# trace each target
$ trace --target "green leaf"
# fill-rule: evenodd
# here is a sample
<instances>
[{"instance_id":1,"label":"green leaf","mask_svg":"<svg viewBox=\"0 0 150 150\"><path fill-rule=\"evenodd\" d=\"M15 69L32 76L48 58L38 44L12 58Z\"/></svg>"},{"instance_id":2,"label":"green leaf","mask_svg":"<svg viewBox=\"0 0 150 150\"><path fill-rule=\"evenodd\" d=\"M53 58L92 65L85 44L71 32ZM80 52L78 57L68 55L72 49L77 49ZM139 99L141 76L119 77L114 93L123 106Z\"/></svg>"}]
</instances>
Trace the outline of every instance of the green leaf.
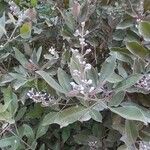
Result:
<instances>
[{"instance_id":1,"label":"green leaf","mask_svg":"<svg viewBox=\"0 0 150 150\"><path fill-rule=\"evenodd\" d=\"M10 87L8 88L3 90L4 101L4 105L0 104L0 109L1 107L0 112L1 113L2 113L6 111L11 104L12 100L13 100L11 96L12 96L11 93L11 88Z\"/></svg>"},{"instance_id":2,"label":"green leaf","mask_svg":"<svg viewBox=\"0 0 150 150\"><path fill-rule=\"evenodd\" d=\"M140 42L140 40L139 33L137 33L133 30L127 30L125 39L123 40L126 42L134 41L139 42Z\"/></svg>"},{"instance_id":3,"label":"green leaf","mask_svg":"<svg viewBox=\"0 0 150 150\"><path fill-rule=\"evenodd\" d=\"M5 24L5 13L3 13L3 15L0 19L0 40L1 38L5 33L6 35Z\"/></svg>"},{"instance_id":4,"label":"green leaf","mask_svg":"<svg viewBox=\"0 0 150 150\"><path fill-rule=\"evenodd\" d=\"M4 117L5 119L5 114L7 118L8 116L8 119L12 118L15 114L18 108L18 103L17 96L13 93L11 88L9 86L6 90L5 88L3 92L4 98L4 105L0 104L1 109L0 111L0 115L3 116L2 118Z\"/></svg>"},{"instance_id":5,"label":"green leaf","mask_svg":"<svg viewBox=\"0 0 150 150\"><path fill-rule=\"evenodd\" d=\"M139 24L139 25L138 29L140 34L143 36L146 41L150 41L150 22L146 21L141 21Z\"/></svg>"},{"instance_id":6,"label":"green leaf","mask_svg":"<svg viewBox=\"0 0 150 150\"><path fill-rule=\"evenodd\" d=\"M116 29L126 29L132 26L133 26L133 22L132 19L126 19L122 21L117 25Z\"/></svg>"},{"instance_id":7,"label":"green leaf","mask_svg":"<svg viewBox=\"0 0 150 150\"><path fill-rule=\"evenodd\" d=\"M131 53L140 58L145 58L149 53L149 51L137 42L127 42L126 45L127 48Z\"/></svg>"},{"instance_id":8,"label":"green leaf","mask_svg":"<svg viewBox=\"0 0 150 150\"><path fill-rule=\"evenodd\" d=\"M37 3L37 0L30 0L31 5L32 7L36 7Z\"/></svg>"},{"instance_id":9,"label":"green leaf","mask_svg":"<svg viewBox=\"0 0 150 150\"><path fill-rule=\"evenodd\" d=\"M144 0L144 12L145 12L150 10L149 0Z\"/></svg>"},{"instance_id":10,"label":"green leaf","mask_svg":"<svg viewBox=\"0 0 150 150\"><path fill-rule=\"evenodd\" d=\"M102 122L102 116L100 112L96 110L91 110L90 113L91 118L96 121L98 122Z\"/></svg>"},{"instance_id":11,"label":"green leaf","mask_svg":"<svg viewBox=\"0 0 150 150\"><path fill-rule=\"evenodd\" d=\"M138 73L145 72L145 62L143 60L136 58L135 60L134 58L133 69L133 73Z\"/></svg>"},{"instance_id":12,"label":"green leaf","mask_svg":"<svg viewBox=\"0 0 150 150\"><path fill-rule=\"evenodd\" d=\"M117 41L122 41L125 37L126 33L124 32L123 34L122 30L116 30L113 34L113 39Z\"/></svg>"},{"instance_id":13,"label":"green leaf","mask_svg":"<svg viewBox=\"0 0 150 150\"><path fill-rule=\"evenodd\" d=\"M70 84L71 80L71 79L67 73L63 70L60 68L58 68L57 74L59 83L65 91L69 91L68 92L72 89Z\"/></svg>"},{"instance_id":14,"label":"green leaf","mask_svg":"<svg viewBox=\"0 0 150 150\"><path fill-rule=\"evenodd\" d=\"M109 62L105 61L103 64L100 72L99 81L101 83L108 79L113 73L116 66L116 62L117 61L113 60Z\"/></svg>"},{"instance_id":15,"label":"green leaf","mask_svg":"<svg viewBox=\"0 0 150 150\"><path fill-rule=\"evenodd\" d=\"M132 75L120 82L119 82L115 88L116 93L117 92L126 90L126 89L131 87L132 86L138 81L141 79L142 75L140 74L135 74L133 75Z\"/></svg>"},{"instance_id":16,"label":"green leaf","mask_svg":"<svg viewBox=\"0 0 150 150\"><path fill-rule=\"evenodd\" d=\"M36 73L40 75L49 85L57 91L61 93L66 93L66 91L53 79L47 72L40 70L41 71L36 71Z\"/></svg>"},{"instance_id":17,"label":"green leaf","mask_svg":"<svg viewBox=\"0 0 150 150\"><path fill-rule=\"evenodd\" d=\"M17 138L18 137L12 136L10 137L4 138L0 140L0 148L2 148L14 145L16 141L17 142L18 141L19 142Z\"/></svg>"},{"instance_id":18,"label":"green leaf","mask_svg":"<svg viewBox=\"0 0 150 150\"><path fill-rule=\"evenodd\" d=\"M73 106L68 108L67 108L60 112L51 112L45 116L43 120L43 124L44 126L46 125L53 124L55 123L60 125L60 127L64 127L77 121L77 120L82 121L86 121L90 119L91 118L89 114L89 110L90 111L88 108L81 106Z\"/></svg>"},{"instance_id":19,"label":"green leaf","mask_svg":"<svg viewBox=\"0 0 150 150\"><path fill-rule=\"evenodd\" d=\"M134 120L144 122L146 124L150 123L150 118L148 118L149 112L147 111L145 111L141 109L136 106L125 106L121 107L115 108L110 108L111 111L117 114L126 119L130 120Z\"/></svg>"},{"instance_id":20,"label":"green leaf","mask_svg":"<svg viewBox=\"0 0 150 150\"><path fill-rule=\"evenodd\" d=\"M70 128L68 127L64 128L63 129L62 134L62 138L64 143L67 141L70 136Z\"/></svg>"},{"instance_id":21,"label":"green leaf","mask_svg":"<svg viewBox=\"0 0 150 150\"><path fill-rule=\"evenodd\" d=\"M13 83L13 87L16 91L17 90L21 87L23 87L27 82L28 84L28 80L18 80Z\"/></svg>"},{"instance_id":22,"label":"green leaf","mask_svg":"<svg viewBox=\"0 0 150 150\"><path fill-rule=\"evenodd\" d=\"M25 124L24 124L19 128L20 134L20 135L24 136L24 135L30 139L32 142L34 139L34 133L32 129L29 125Z\"/></svg>"},{"instance_id":23,"label":"green leaf","mask_svg":"<svg viewBox=\"0 0 150 150\"><path fill-rule=\"evenodd\" d=\"M24 107L19 109L15 118L15 121L19 121L23 116L26 112L27 108L28 107Z\"/></svg>"},{"instance_id":24,"label":"green leaf","mask_svg":"<svg viewBox=\"0 0 150 150\"><path fill-rule=\"evenodd\" d=\"M75 21L72 15L73 14L67 13L65 13L60 10L58 11L60 12L62 16L65 21L65 25L69 28L68 30L72 31L70 32L74 31L75 23Z\"/></svg>"},{"instance_id":25,"label":"green leaf","mask_svg":"<svg viewBox=\"0 0 150 150\"><path fill-rule=\"evenodd\" d=\"M129 150L127 146L126 145L123 145L119 146L117 150Z\"/></svg>"},{"instance_id":26,"label":"green leaf","mask_svg":"<svg viewBox=\"0 0 150 150\"><path fill-rule=\"evenodd\" d=\"M117 52L127 55L129 55L130 57L131 53L127 48L113 47L112 46L111 51L113 51Z\"/></svg>"},{"instance_id":27,"label":"green leaf","mask_svg":"<svg viewBox=\"0 0 150 150\"><path fill-rule=\"evenodd\" d=\"M8 111L6 110L5 112L1 113L0 114L0 121L4 121L9 123L12 124L15 122L13 118L12 120L12 114Z\"/></svg>"},{"instance_id":28,"label":"green leaf","mask_svg":"<svg viewBox=\"0 0 150 150\"><path fill-rule=\"evenodd\" d=\"M79 61L74 60L74 58L72 57L69 65L70 67L70 71L71 75L76 82L76 83L80 84L80 82L79 78L73 75L73 70L79 70L80 66L78 62Z\"/></svg>"},{"instance_id":29,"label":"green leaf","mask_svg":"<svg viewBox=\"0 0 150 150\"><path fill-rule=\"evenodd\" d=\"M36 55L37 59L37 61L38 63L41 57L42 51L42 46L40 46L37 51Z\"/></svg>"},{"instance_id":30,"label":"green leaf","mask_svg":"<svg viewBox=\"0 0 150 150\"><path fill-rule=\"evenodd\" d=\"M39 150L45 150L46 148L45 149L45 144L42 144L42 145Z\"/></svg>"},{"instance_id":31,"label":"green leaf","mask_svg":"<svg viewBox=\"0 0 150 150\"><path fill-rule=\"evenodd\" d=\"M7 53L0 55L0 62L5 61L3 60L7 59L10 54L11 53Z\"/></svg>"},{"instance_id":32,"label":"green leaf","mask_svg":"<svg viewBox=\"0 0 150 150\"><path fill-rule=\"evenodd\" d=\"M75 142L80 145L87 145L89 140L89 134L82 131L81 133L75 135L74 138Z\"/></svg>"},{"instance_id":33,"label":"green leaf","mask_svg":"<svg viewBox=\"0 0 150 150\"><path fill-rule=\"evenodd\" d=\"M30 107L32 108L27 111L29 112L27 112L25 117L27 118L25 119L32 119L39 118L37 119L41 118L42 114L43 114L44 108L40 106L42 105L38 104L40 103L36 104L32 107Z\"/></svg>"},{"instance_id":34,"label":"green leaf","mask_svg":"<svg viewBox=\"0 0 150 150\"><path fill-rule=\"evenodd\" d=\"M113 96L111 100L109 101L108 105L111 106L115 106L115 107L119 106L122 101L123 101L125 96L125 92L123 91L121 91L119 92L114 95Z\"/></svg>"},{"instance_id":35,"label":"green leaf","mask_svg":"<svg viewBox=\"0 0 150 150\"><path fill-rule=\"evenodd\" d=\"M16 94L12 92L12 89L10 92L10 96L9 96L12 101L10 106L9 104L8 111L9 109L9 111L12 115L13 117L17 111L18 107L18 102L17 95Z\"/></svg>"},{"instance_id":36,"label":"green leaf","mask_svg":"<svg viewBox=\"0 0 150 150\"><path fill-rule=\"evenodd\" d=\"M133 59L131 58L132 54L131 56L125 55L119 52L115 52L111 53L112 56L117 59L121 61L126 62L132 64L133 63Z\"/></svg>"},{"instance_id":37,"label":"green leaf","mask_svg":"<svg viewBox=\"0 0 150 150\"><path fill-rule=\"evenodd\" d=\"M110 74L112 75L108 77L107 80L107 81L111 83L115 83L119 82L123 80L123 77L122 77L114 72L112 73L114 74Z\"/></svg>"},{"instance_id":38,"label":"green leaf","mask_svg":"<svg viewBox=\"0 0 150 150\"><path fill-rule=\"evenodd\" d=\"M7 2L6 2L2 0L0 0L0 16L2 16L4 12L4 10L5 12L8 6Z\"/></svg>"},{"instance_id":39,"label":"green leaf","mask_svg":"<svg viewBox=\"0 0 150 150\"><path fill-rule=\"evenodd\" d=\"M43 126L40 124L36 133L36 139L40 138L41 136L45 135L48 129L48 126Z\"/></svg>"},{"instance_id":40,"label":"green leaf","mask_svg":"<svg viewBox=\"0 0 150 150\"><path fill-rule=\"evenodd\" d=\"M128 146L134 144L135 143L138 136L138 132L137 127L135 122L130 120L126 120L125 125L126 143Z\"/></svg>"},{"instance_id":41,"label":"green leaf","mask_svg":"<svg viewBox=\"0 0 150 150\"><path fill-rule=\"evenodd\" d=\"M26 68L26 66L28 63L28 62L23 53L21 53L18 49L14 47L15 55L15 57L24 68Z\"/></svg>"},{"instance_id":42,"label":"green leaf","mask_svg":"<svg viewBox=\"0 0 150 150\"><path fill-rule=\"evenodd\" d=\"M94 85L95 87L97 85L98 79L98 74L96 70L95 71L94 67L91 67L91 69L87 71L87 78L92 80L92 82Z\"/></svg>"},{"instance_id":43,"label":"green leaf","mask_svg":"<svg viewBox=\"0 0 150 150\"><path fill-rule=\"evenodd\" d=\"M128 75L125 68L124 67L123 63L121 63L123 62L119 63L117 67L119 75L123 77L123 78L127 78L128 76Z\"/></svg>"},{"instance_id":44,"label":"green leaf","mask_svg":"<svg viewBox=\"0 0 150 150\"><path fill-rule=\"evenodd\" d=\"M31 23L27 23L27 22L23 24L20 29L20 36L25 39L30 38L31 34Z\"/></svg>"},{"instance_id":45,"label":"green leaf","mask_svg":"<svg viewBox=\"0 0 150 150\"><path fill-rule=\"evenodd\" d=\"M82 5L80 9L79 18L78 17L79 22L84 22L88 19L89 11L89 2L87 1L85 1Z\"/></svg>"}]
</instances>

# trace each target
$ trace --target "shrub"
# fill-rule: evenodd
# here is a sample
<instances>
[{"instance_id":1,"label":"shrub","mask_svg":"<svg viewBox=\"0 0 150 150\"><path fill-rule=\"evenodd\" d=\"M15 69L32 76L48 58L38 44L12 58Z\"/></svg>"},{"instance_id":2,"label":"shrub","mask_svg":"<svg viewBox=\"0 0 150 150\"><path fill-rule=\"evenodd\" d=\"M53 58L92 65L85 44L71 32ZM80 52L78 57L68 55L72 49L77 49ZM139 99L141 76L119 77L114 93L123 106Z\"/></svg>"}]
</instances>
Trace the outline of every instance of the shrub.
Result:
<instances>
[{"instance_id":1,"label":"shrub","mask_svg":"<svg viewBox=\"0 0 150 150\"><path fill-rule=\"evenodd\" d=\"M26 1L19 0L13 1L2 0L0 4L1 9L0 14L0 81L1 104L0 105L1 136L0 145L1 149L37 149L41 150L50 149L54 150L65 149L115 149L119 150L126 149L149 149L150 132L149 134L150 112L149 110L150 106L149 100L150 92L150 26L149 16L150 6L148 0L108 1L85 0L73 1L55 1L51 0L47 1L34 0Z\"/></svg>"}]
</instances>

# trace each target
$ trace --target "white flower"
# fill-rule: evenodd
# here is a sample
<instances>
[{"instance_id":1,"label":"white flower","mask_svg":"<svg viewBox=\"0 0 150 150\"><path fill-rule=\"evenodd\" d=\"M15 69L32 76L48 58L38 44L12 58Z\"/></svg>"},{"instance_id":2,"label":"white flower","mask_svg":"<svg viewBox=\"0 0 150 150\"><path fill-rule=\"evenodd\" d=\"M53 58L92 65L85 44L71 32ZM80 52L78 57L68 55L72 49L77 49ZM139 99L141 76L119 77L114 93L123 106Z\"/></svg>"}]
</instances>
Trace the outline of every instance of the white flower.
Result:
<instances>
[{"instance_id":1,"label":"white flower","mask_svg":"<svg viewBox=\"0 0 150 150\"><path fill-rule=\"evenodd\" d=\"M87 49L86 52L87 54L91 52L91 49Z\"/></svg>"},{"instance_id":2,"label":"white flower","mask_svg":"<svg viewBox=\"0 0 150 150\"><path fill-rule=\"evenodd\" d=\"M85 70L86 71L91 69L91 64L86 64L85 67L84 71Z\"/></svg>"},{"instance_id":3,"label":"white flower","mask_svg":"<svg viewBox=\"0 0 150 150\"><path fill-rule=\"evenodd\" d=\"M84 89L85 88L81 85L79 85L79 90L83 91Z\"/></svg>"},{"instance_id":4,"label":"white flower","mask_svg":"<svg viewBox=\"0 0 150 150\"><path fill-rule=\"evenodd\" d=\"M15 3L13 1L9 1L9 5L13 5Z\"/></svg>"},{"instance_id":5,"label":"white flower","mask_svg":"<svg viewBox=\"0 0 150 150\"><path fill-rule=\"evenodd\" d=\"M92 80L90 78L89 80L85 79L86 80L81 80L83 83L88 85L92 84Z\"/></svg>"},{"instance_id":6,"label":"white flower","mask_svg":"<svg viewBox=\"0 0 150 150\"><path fill-rule=\"evenodd\" d=\"M81 94L84 94L84 91L80 91Z\"/></svg>"},{"instance_id":7,"label":"white flower","mask_svg":"<svg viewBox=\"0 0 150 150\"><path fill-rule=\"evenodd\" d=\"M88 29L85 33L85 35L89 34L89 30Z\"/></svg>"},{"instance_id":8,"label":"white flower","mask_svg":"<svg viewBox=\"0 0 150 150\"><path fill-rule=\"evenodd\" d=\"M76 49L71 48L71 51L74 53L79 53L79 51L80 50Z\"/></svg>"},{"instance_id":9,"label":"white flower","mask_svg":"<svg viewBox=\"0 0 150 150\"><path fill-rule=\"evenodd\" d=\"M83 29L85 26L85 22L82 22L81 25Z\"/></svg>"},{"instance_id":10,"label":"white flower","mask_svg":"<svg viewBox=\"0 0 150 150\"><path fill-rule=\"evenodd\" d=\"M96 88L92 87L91 87L89 91L90 92L91 92Z\"/></svg>"},{"instance_id":11,"label":"white flower","mask_svg":"<svg viewBox=\"0 0 150 150\"><path fill-rule=\"evenodd\" d=\"M81 42L84 42L85 40L85 38L79 38L80 43Z\"/></svg>"},{"instance_id":12,"label":"white flower","mask_svg":"<svg viewBox=\"0 0 150 150\"><path fill-rule=\"evenodd\" d=\"M87 84L91 85L92 84L92 80L90 78L87 82Z\"/></svg>"},{"instance_id":13,"label":"white flower","mask_svg":"<svg viewBox=\"0 0 150 150\"><path fill-rule=\"evenodd\" d=\"M138 22L141 22L141 19L139 18L135 20Z\"/></svg>"},{"instance_id":14,"label":"white flower","mask_svg":"<svg viewBox=\"0 0 150 150\"><path fill-rule=\"evenodd\" d=\"M17 142L17 140L14 140L15 145Z\"/></svg>"},{"instance_id":15,"label":"white flower","mask_svg":"<svg viewBox=\"0 0 150 150\"><path fill-rule=\"evenodd\" d=\"M20 25L21 25L21 23L28 17L22 12L21 12L18 17L18 19L17 24Z\"/></svg>"},{"instance_id":16,"label":"white flower","mask_svg":"<svg viewBox=\"0 0 150 150\"><path fill-rule=\"evenodd\" d=\"M79 55L74 56L78 59L80 59L82 57Z\"/></svg>"},{"instance_id":17,"label":"white flower","mask_svg":"<svg viewBox=\"0 0 150 150\"><path fill-rule=\"evenodd\" d=\"M81 45L86 45L85 40L85 38L81 37L83 38L79 38L80 44Z\"/></svg>"},{"instance_id":18,"label":"white flower","mask_svg":"<svg viewBox=\"0 0 150 150\"><path fill-rule=\"evenodd\" d=\"M81 72L77 70L73 70L73 75L75 76L79 76Z\"/></svg>"},{"instance_id":19,"label":"white flower","mask_svg":"<svg viewBox=\"0 0 150 150\"><path fill-rule=\"evenodd\" d=\"M79 36L80 34L79 30L77 29L74 34L75 37Z\"/></svg>"},{"instance_id":20,"label":"white flower","mask_svg":"<svg viewBox=\"0 0 150 150\"><path fill-rule=\"evenodd\" d=\"M80 65L81 64L85 65L87 63L84 61L80 61Z\"/></svg>"},{"instance_id":21,"label":"white flower","mask_svg":"<svg viewBox=\"0 0 150 150\"><path fill-rule=\"evenodd\" d=\"M70 82L70 86L71 84L74 89L76 86L75 82Z\"/></svg>"},{"instance_id":22,"label":"white flower","mask_svg":"<svg viewBox=\"0 0 150 150\"><path fill-rule=\"evenodd\" d=\"M53 55L55 55L55 48L51 47L49 50L49 52Z\"/></svg>"},{"instance_id":23,"label":"white flower","mask_svg":"<svg viewBox=\"0 0 150 150\"><path fill-rule=\"evenodd\" d=\"M0 44L0 48L3 48L5 46L1 45Z\"/></svg>"}]
</instances>

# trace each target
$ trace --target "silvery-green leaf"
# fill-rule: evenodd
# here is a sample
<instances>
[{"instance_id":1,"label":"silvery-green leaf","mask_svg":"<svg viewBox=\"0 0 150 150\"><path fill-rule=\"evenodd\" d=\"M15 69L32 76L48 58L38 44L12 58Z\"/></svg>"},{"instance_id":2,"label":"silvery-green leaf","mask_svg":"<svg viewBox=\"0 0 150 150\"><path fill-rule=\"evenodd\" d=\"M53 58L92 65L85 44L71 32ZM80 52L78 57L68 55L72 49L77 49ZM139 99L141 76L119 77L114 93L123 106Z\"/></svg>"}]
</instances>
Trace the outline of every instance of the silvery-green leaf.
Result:
<instances>
[{"instance_id":1,"label":"silvery-green leaf","mask_svg":"<svg viewBox=\"0 0 150 150\"><path fill-rule=\"evenodd\" d=\"M113 73L116 66L116 60L115 59L109 62L105 61L103 64L100 72L99 81L101 83L107 80Z\"/></svg>"},{"instance_id":2,"label":"silvery-green leaf","mask_svg":"<svg viewBox=\"0 0 150 150\"><path fill-rule=\"evenodd\" d=\"M135 42L127 42L126 46L129 51L136 56L140 58L146 58L146 57L149 53L149 51L137 42L133 41Z\"/></svg>"},{"instance_id":3,"label":"silvery-green leaf","mask_svg":"<svg viewBox=\"0 0 150 150\"><path fill-rule=\"evenodd\" d=\"M147 21L141 21L139 24L139 25L138 29L140 34L143 36L146 41L150 41L150 20L149 22Z\"/></svg>"},{"instance_id":4,"label":"silvery-green leaf","mask_svg":"<svg viewBox=\"0 0 150 150\"><path fill-rule=\"evenodd\" d=\"M70 84L71 80L71 78L65 71L60 68L59 68L57 72L57 75L59 83L62 87L64 90L69 91L72 89Z\"/></svg>"},{"instance_id":5,"label":"silvery-green leaf","mask_svg":"<svg viewBox=\"0 0 150 150\"><path fill-rule=\"evenodd\" d=\"M146 124L150 123L150 116L148 119L148 115L150 114L148 111L145 111L141 109L136 106L122 106L124 107L110 108L111 111L117 114L126 119L130 120L134 120L144 122Z\"/></svg>"},{"instance_id":6,"label":"silvery-green leaf","mask_svg":"<svg viewBox=\"0 0 150 150\"><path fill-rule=\"evenodd\" d=\"M109 101L108 105L111 106L115 106L115 107L119 106L122 101L123 101L125 96L125 92L123 91L121 91L119 92L114 95L113 96L111 100Z\"/></svg>"},{"instance_id":7,"label":"silvery-green leaf","mask_svg":"<svg viewBox=\"0 0 150 150\"><path fill-rule=\"evenodd\" d=\"M89 114L90 110L91 109L81 106L73 106L68 108L67 108L63 110L60 112L51 112L44 117L42 125L43 123L44 127L45 125L54 124L54 123L58 124L62 127L68 126L68 125L73 123L77 121L77 120L82 121L86 121L90 119L91 118Z\"/></svg>"},{"instance_id":8,"label":"silvery-green leaf","mask_svg":"<svg viewBox=\"0 0 150 150\"><path fill-rule=\"evenodd\" d=\"M0 19L0 40L1 38L5 33L6 35L5 24L5 13L3 13L3 15Z\"/></svg>"},{"instance_id":9,"label":"silvery-green leaf","mask_svg":"<svg viewBox=\"0 0 150 150\"><path fill-rule=\"evenodd\" d=\"M20 52L17 48L14 47L15 55L15 57L23 67L27 67L26 66L28 63L27 59L26 59L24 54Z\"/></svg>"},{"instance_id":10,"label":"silvery-green leaf","mask_svg":"<svg viewBox=\"0 0 150 150\"><path fill-rule=\"evenodd\" d=\"M100 112L96 110L95 111L94 109L90 111L90 115L92 119L98 122L102 122L102 116Z\"/></svg>"},{"instance_id":11,"label":"silvery-green leaf","mask_svg":"<svg viewBox=\"0 0 150 150\"><path fill-rule=\"evenodd\" d=\"M53 79L47 72L40 70L35 72L40 75L49 85L57 91L61 93L66 93L66 91Z\"/></svg>"},{"instance_id":12,"label":"silvery-green leaf","mask_svg":"<svg viewBox=\"0 0 150 150\"><path fill-rule=\"evenodd\" d=\"M134 74L132 75L118 83L114 90L117 92L126 90L126 89L131 87L132 86L140 80L142 76L141 74Z\"/></svg>"}]
</instances>

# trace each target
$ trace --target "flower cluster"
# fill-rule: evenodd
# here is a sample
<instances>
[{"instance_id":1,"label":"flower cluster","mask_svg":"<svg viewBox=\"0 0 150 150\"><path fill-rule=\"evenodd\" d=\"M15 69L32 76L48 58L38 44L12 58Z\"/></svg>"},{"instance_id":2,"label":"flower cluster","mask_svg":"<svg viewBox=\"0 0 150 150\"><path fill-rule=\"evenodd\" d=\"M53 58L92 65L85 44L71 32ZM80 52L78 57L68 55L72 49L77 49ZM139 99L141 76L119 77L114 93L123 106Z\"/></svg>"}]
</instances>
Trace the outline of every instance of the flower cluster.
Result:
<instances>
[{"instance_id":1,"label":"flower cluster","mask_svg":"<svg viewBox=\"0 0 150 150\"><path fill-rule=\"evenodd\" d=\"M149 150L150 148L150 142L142 141L139 143L139 150Z\"/></svg>"},{"instance_id":2,"label":"flower cluster","mask_svg":"<svg viewBox=\"0 0 150 150\"><path fill-rule=\"evenodd\" d=\"M12 1L9 2L10 8L10 12L11 10L12 14L16 16L19 15L20 11L20 8L16 5L17 4Z\"/></svg>"},{"instance_id":3,"label":"flower cluster","mask_svg":"<svg viewBox=\"0 0 150 150\"><path fill-rule=\"evenodd\" d=\"M143 76L135 85L135 87L142 89L146 91L150 91L150 74L146 74L148 75L143 75Z\"/></svg>"},{"instance_id":4,"label":"flower cluster","mask_svg":"<svg viewBox=\"0 0 150 150\"><path fill-rule=\"evenodd\" d=\"M136 12L137 10L138 15L142 17L143 16L144 8L144 0L140 0L140 4L139 2L136 7Z\"/></svg>"},{"instance_id":5,"label":"flower cluster","mask_svg":"<svg viewBox=\"0 0 150 150\"><path fill-rule=\"evenodd\" d=\"M89 31L88 30L84 31L85 27L85 22L82 22L81 25L81 29L77 29L74 34L74 36L79 38L79 40L81 47L81 54L83 54L83 50L86 45L87 47L87 44L85 40L85 36L89 34Z\"/></svg>"},{"instance_id":6,"label":"flower cluster","mask_svg":"<svg viewBox=\"0 0 150 150\"><path fill-rule=\"evenodd\" d=\"M48 106L55 101L55 98L49 95L48 93L44 92L38 92L32 88L32 89L28 91L27 96L31 99L36 103L42 103L43 106Z\"/></svg>"},{"instance_id":7,"label":"flower cluster","mask_svg":"<svg viewBox=\"0 0 150 150\"><path fill-rule=\"evenodd\" d=\"M74 82L69 83L72 85L73 90L77 91L81 94L85 95L89 95L87 94L90 93L96 88L94 87L93 86L92 80L87 78L87 72L92 68L91 64L87 63L86 62L84 57L82 56L84 55L80 55L79 51L77 49L73 50L75 49L72 49L73 55L75 56L76 60L79 65L79 68L78 69L74 69L73 72L72 76L73 74L73 76L78 78L79 79L79 83L77 84ZM88 51L89 52L90 52L89 48Z\"/></svg>"},{"instance_id":8,"label":"flower cluster","mask_svg":"<svg viewBox=\"0 0 150 150\"><path fill-rule=\"evenodd\" d=\"M99 145L98 141L88 141L88 145L90 148L90 150L97 150L99 146Z\"/></svg>"},{"instance_id":9,"label":"flower cluster","mask_svg":"<svg viewBox=\"0 0 150 150\"><path fill-rule=\"evenodd\" d=\"M10 8L10 12L11 10L12 14L18 18L17 23L17 25L21 25L22 23L25 19L30 18L29 14L28 13L29 10L28 9L24 11L19 10L21 9L16 5L17 4L12 1L9 2Z\"/></svg>"},{"instance_id":10,"label":"flower cluster","mask_svg":"<svg viewBox=\"0 0 150 150\"><path fill-rule=\"evenodd\" d=\"M75 58L75 62L78 64L78 68L73 70L73 74L72 72L73 77L78 78L79 82L78 83L72 82L70 83L73 89L73 91L77 91L76 92L81 94L85 96L87 96L96 88L93 86L92 79L89 79L87 76L88 71L91 70L92 66L90 65L92 64L86 63L86 59L85 56L91 52L91 49L87 49L85 50L85 46L87 45L85 38L86 35L89 34L89 31L84 31L85 26L85 22L82 22L81 24L81 28L76 30L74 34L75 37L78 37L81 47L81 52L77 49L71 49L73 57ZM85 51L84 53L84 49Z\"/></svg>"},{"instance_id":11,"label":"flower cluster","mask_svg":"<svg viewBox=\"0 0 150 150\"><path fill-rule=\"evenodd\" d=\"M92 86L92 80L91 79L87 80L82 80L82 83L78 84L77 84L74 82L69 83L72 85L73 89L74 90L79 92L79 93L84 95L92 92L92 91L96 88Z\"/></svg>"},{"instance_id":12,"label":"flower cluster","mask_svg":"<svg viewBox=\"0 0 150 150\"><path fill-rule=\"evenodd\" d=\"M55 55L56 52L54 47L50 47L49 52L52 54L50 55Z\"/></svg>"},{"instance_id":13,"label":"flower cluster","mask_svg":"<svg viewBox=\"0 0 150 150\"><path fill-rule=\"evenodd\" d=\"M49 53L44 55L44 58L48 60L56 59L60 58L59 57L58 53L55 48L51 46L49 49Z\"/></svg>"}]
</instances>

